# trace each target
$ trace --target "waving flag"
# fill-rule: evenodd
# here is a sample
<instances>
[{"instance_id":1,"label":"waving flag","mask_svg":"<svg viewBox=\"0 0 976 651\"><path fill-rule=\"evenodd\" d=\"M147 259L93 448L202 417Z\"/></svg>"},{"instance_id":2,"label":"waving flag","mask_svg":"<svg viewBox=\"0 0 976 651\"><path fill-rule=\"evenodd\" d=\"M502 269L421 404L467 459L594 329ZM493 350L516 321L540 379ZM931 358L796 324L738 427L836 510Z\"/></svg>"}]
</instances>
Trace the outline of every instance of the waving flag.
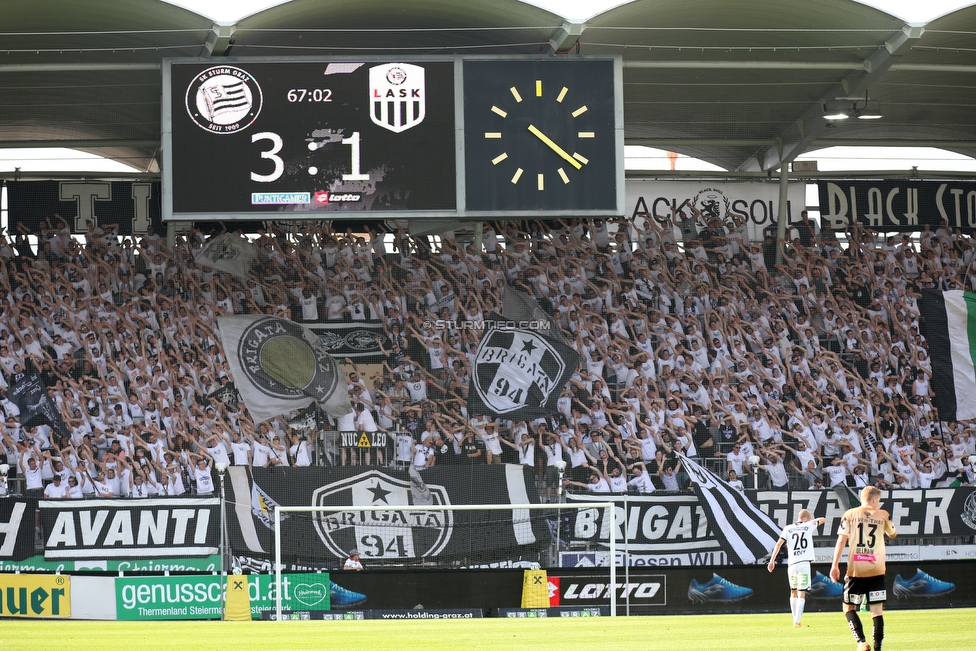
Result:
<instances>
[{"instance_id":1,"label":"waving flag","mask_svg":"<svg viewBox=\"0 0 976 651\"><path fill-rule=\"evenodd\" d=\"M20 410L19 419L21 424L26 428L38 425L46 424L63 436L71 435L54 402L49 398L46 388L40 375L32 363L28 361L25 368L20 372L11 375L8 393L8 397Z\"/></svg>"},{"instance_id":2,"label":"waving flag","mask_svg":"<svg viewBox=\"0 0 976 651\"><path fill-rule=\"evenodd\" d=\"M682 464L694 483L695 492L704 509L712 531L731 560L745 564L753 564L769 553L779 538L780 528L740 491L732 487L709 470L683 455L678 455Z\"/></svg>"},{"instance_id":3,"label":"waving flag","mask_svg":"<svg viewBox=\"0 0 976 651\"><path fill-rule=\"evenodd\" d=\"M205 265L231 274L239 278L248 279L252 262L258 257L258 250L255 245L242 236L236 233L225 233L210 240L196 257L195 262L199 265Z\"/></svg>"},{"instance_id":4,"label":"waving flag","mask_svg":"<svg viewBox=\"0 0 976 651\"><path fill-rule=\"evenodd\" d=\"M316 401L330 414L336 416L347 414L351 409L345 381L335 360L324 350L317 345L317 336L310 330L286 319L262 315L222 316L218 318L218 325L234 383L255 422L263 421L288 411L301 409Z\"/></svg>"},{"instance_id":5,"label":"waving flag","mask_svg":"<svg viewBox=\"0 0 976 651\"><path fill-rule=\"evenodd\" d=\"M565 342L554 320L544 312L533 298L507 287L503 298L502 315L485 321L487 329L476 351L467 406L470 413L479 413L516 420L537 418L556 413L559 395L580 361L580 355Z\"/></svg>"},{"instance_id":6,"label":"waving flag","mask_svg":"<svg viewBox=\"0 0 976 651\"><path fill-rule=\"evenodd\" d=\"M939 419L944 421L967 420L976 418L976 294L959 290L942 292L924 288L920 305L922 333L928 343L932 369L931 385L934 392L933 404L938 410Z\"/></svg>"}]
</instances>

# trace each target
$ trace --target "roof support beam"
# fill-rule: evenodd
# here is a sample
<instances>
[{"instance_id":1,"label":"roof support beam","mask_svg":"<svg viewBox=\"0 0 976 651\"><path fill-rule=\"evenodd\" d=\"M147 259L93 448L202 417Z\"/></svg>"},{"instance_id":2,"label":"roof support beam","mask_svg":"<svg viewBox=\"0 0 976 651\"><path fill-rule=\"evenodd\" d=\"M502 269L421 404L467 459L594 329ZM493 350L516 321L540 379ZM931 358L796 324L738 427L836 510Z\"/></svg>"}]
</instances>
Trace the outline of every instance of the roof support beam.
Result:
<instances>
[{"instance_id":1,"label":"roof support beam","mask_svg":"<svg viewBox=\"0 0 976 651\"><path fill-rule=\"evenodd\" d=\"M576 46L585 27L583 22L573 21L566 21L562 25L549 39L549 44L555 53L566 53Z\"/></svg>"},{"instance_id":2,"label":"roof support beam","mask_svg":"<svg viewBox=\"0 0 976 651\"><path fill-rule=\"evenodd\" d=\"M201 56L210 56L215 57L226 56L233 42L232 38L236 28L234 24L215 23L212 27L207 37L205 45L201 52Z\"/></svg>"},{"instance_id":3,"label":"roof support beam","mask_svg":"<svg viewBox=\"0 0 976 651\"><path fill-rule=\"evenodd\" d=\"M816 138L808 142L808 148L820 148L836 146L879 147L930 147L950 150L957 149L976 148L976 140L957 140L913 139L901 138L897 139L887 138L882 140L862 138L858 139ZM718 147L722 146L737 147L753 146L758 147L780 147L775 139L741 139L659 138L625 138L625 146L642 146L675 150L673 148L700 146Z\"/></svg>"},{"instance_id":4,"label":"roof support beam","mask_svg":"<svg viewBox=\"0 0 976 651\"><path fill-rule=\"evenodd\" d=\"M855 96L864 96L871 83L881 78L895 63L900 55L907 53L922 36L924 29L922 25L909 23L863 61L863 69L853 71L846 75L801 115L778 138L784 145L767 148L739 166L739 170L773 170L789 162L805 151L821 129L811 129L804 125L823 124L823 102Z\"/></svg>"},{"instance_id":5,"label":"roof support beam","mask_svg":"<svg viewBox=\"0 0 976 651\"><path fill-rule=\"evenodd\" d=\"M26 73L63 72L92 72L115 71L157 71L161 69L161 63L71 63L39 64L0 64L0 73Z\"/></svg>"},{"instance_id":6,"label":"roof support beam","mask_svg":"<svg viewBox=\"0 0 976 651\"><path fill-rule=\"evenodd\" d=\"M766 69L821 70L865 70L865 62L817 62L811 61L803 62L766 61L669 61L624 61L622 66L626 69Z\"/></svg>"},{"instance_id":7,"label":"roof support beam","mask_svg":"<svg viewBox=\"0 0 976 651\"><path fill-rule=\"evenodd\" d=\"M160 144L159 139L137 140L99 140L74 139L70 140L0 140L0 149L59 148L82 149L115 148L124 148L128 147L141 148L157 148Z\"/></svg>"}]
</instances>

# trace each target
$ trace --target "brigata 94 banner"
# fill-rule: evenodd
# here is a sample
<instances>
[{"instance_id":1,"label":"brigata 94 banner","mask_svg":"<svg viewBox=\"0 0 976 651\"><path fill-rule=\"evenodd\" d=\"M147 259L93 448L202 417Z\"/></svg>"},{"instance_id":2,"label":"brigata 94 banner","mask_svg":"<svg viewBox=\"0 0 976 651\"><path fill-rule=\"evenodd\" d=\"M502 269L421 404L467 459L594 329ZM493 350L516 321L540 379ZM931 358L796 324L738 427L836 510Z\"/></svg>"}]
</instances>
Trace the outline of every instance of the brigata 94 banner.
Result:
<instances>
[{"instance_id":1,"label":"brigata 94 banner","mask_svg":"<svg viewBox=\"0 0 976 651\"><path fill-rule=\"evenodd\" d=\"M529 511L479 511L399 510L401 505L504 504L538 503L531 468L511 464L488 466L436 466L423 471L419 487L407 471L376 466L364 471L356 467L328 468L321 467L264 469L229 468L228 499L236 503L228 527L233 554L247 557L268 558L274 555L274 509L278 506L348 506L347 511L281 514L282 559L288 561L331 563L343 560L351 549L358 549L365 563L389 561L412 562L428 559L470 561L474 558L511 558L513 554L547 545L550 539L545 523L538 517L529 519ZM372 511L356 510L357 506L388 506L390 510Z\"/></svg>"}]
</instances>

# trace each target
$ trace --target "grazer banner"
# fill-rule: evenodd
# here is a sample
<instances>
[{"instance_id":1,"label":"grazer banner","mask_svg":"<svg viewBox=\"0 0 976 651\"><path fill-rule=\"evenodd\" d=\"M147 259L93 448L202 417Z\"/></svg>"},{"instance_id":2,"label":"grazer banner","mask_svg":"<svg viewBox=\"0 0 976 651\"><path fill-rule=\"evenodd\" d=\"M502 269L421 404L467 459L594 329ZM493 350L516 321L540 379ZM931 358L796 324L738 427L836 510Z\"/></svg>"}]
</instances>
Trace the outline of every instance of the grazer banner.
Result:
<instances>
[{"instance_id":1,"label":"grazer banner","mask_svg":"<svg viewBox=\"0 0 976 651\"><path fill-rule=\"evenodd\" d=\"M734 229L733 218L737 217L744 222L749 241L761 241L763 229L775 224L779 210L779 182L764 182L725 183L705 181L657 181L627 180L626 185L627 214L636 219L644 215L662 224L674 214L678 215L676 222L683 236L693 237L711 223L721 225L726 235ZM800 212L805 208L805 183L790 183L788 193L788 216L791 223L800 222Z\"/></svg>"},{"instance_id":2,"label":"grazer banner","mask_svg":"<svg viewBox=\"0 0 976 651\"><path fill-rule=\"evenodd\" d=\"M970 234L976 229L976 183L963 181L921 181L890 179L879 181L857 181L819 182L818 189L822 224L836 230L844 230L854 223L879 231L921 231L927 224L933 231L944 221L952 229L959 229Z\"/></svg>"},{"instance_id":3,"label":"grazer banner","mask_svg":"<svg viewBox=\"0 0 976 651\"><path fill-rule=\"evenodd\" d=\"M134 500L40 500L39 505L44 533L44 559L141 558L175 556L189 557L206 556L218 553L220 537L220 500L216 498L158 498Z\"/></svg>"},{"instance_id":4,"label":"grazer banner","mask_svg":"<svg viewBox=\"0 0 976 651\"><path fill-rule=\"evenodd\" d=\"M5 184L8 190L9 233L18 234L22 227L35 234L42 228L63 228L58 220L52 219L49 225L41 222L55 213L63 218L74 233L86 233L88 220L95 226L115 224L119 235L145 234L151 223L156 233L164 233L161 218L161 194L159 182L131 181L75 180L71 181L9 181Z\"/></svg>"},{"instance_id":5,"label":"grazer banner","mask_svg":"<svg viewBox=\"0 0 976 651\"><path fill-rule=\"evenodd\" d=\"M721 547L703 508L694 494L662 493L642 496L570 495L567 501L578 502L611 500L617 502L615 523L607 522L602 508L569 512L571 541L608 547L611 530L620 546L625 543L633 554L675 554L720 551ZM881 507L889 511L900 536L933 540L945 537L971 537L976 535L976 488L947 488L920 490L896 490L883 493ZM747 491L748 497L781 528L796 520L801 509L808 509L817 517L827 518L819 538L834 538L845 508L834 491Z\"/></svg>"},{"instance_id":6,"label":"grazer banner","mask_svg":"<svg viewBox=\"0 0 976 651\"><path fill-rule=\"evenodd\" d=\"M346 512L286 513L281 522L282 558L287 561L319 562L343 559L352 548L358 549L364 561L470 558L473 553L495 550L510 554L549 544L548 530L539 519L529 520L529 511L401 511L396 506L416 504L408 471L374 467L364 472L358 467L254 469L250 474L245 467L229 468L230 490L229 499L237 505L227 518L233 554L250 557L273 556L274 506L351 506ZM489 466L452 466L428 468L422 475L434 505L471 504L512 504L539 503L531 468L508 464ZM390 506L389 511L355 511L356 506Z\"/></svg>"},{"instance_id":7,"label":"grazer banner","mask_svg":"<svg viewBox=\"0 0 976 651\"><path fill-rule=\"evenodd\" d=\"M34 554L34 535L37 499L19 499L7 497L0 500L0 570L5 571L6 561L22 561Z\"/></svg>"}]
</instances>

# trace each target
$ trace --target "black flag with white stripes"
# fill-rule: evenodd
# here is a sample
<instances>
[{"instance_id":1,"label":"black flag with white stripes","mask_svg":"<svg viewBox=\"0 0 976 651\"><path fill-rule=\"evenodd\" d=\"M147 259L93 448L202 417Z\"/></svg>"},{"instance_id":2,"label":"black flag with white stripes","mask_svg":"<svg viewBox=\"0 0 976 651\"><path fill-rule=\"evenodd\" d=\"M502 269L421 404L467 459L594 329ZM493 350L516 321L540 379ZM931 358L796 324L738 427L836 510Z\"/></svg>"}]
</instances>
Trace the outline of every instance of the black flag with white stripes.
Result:
<instances>
[{"instance_id":1,"label":"black flag with white stripes","mask_svg":"<svg viewBox=\"0 0 976 651\"><path fill-rule=\"evenodd\" d=\"M753 564L769 553L779 538L780 528L744 494L698 463L682 455L678 455L683 466L691 477L699 502L703 507L713 532L731 561L743 564Z\"/></svg>"}]
</instances>

